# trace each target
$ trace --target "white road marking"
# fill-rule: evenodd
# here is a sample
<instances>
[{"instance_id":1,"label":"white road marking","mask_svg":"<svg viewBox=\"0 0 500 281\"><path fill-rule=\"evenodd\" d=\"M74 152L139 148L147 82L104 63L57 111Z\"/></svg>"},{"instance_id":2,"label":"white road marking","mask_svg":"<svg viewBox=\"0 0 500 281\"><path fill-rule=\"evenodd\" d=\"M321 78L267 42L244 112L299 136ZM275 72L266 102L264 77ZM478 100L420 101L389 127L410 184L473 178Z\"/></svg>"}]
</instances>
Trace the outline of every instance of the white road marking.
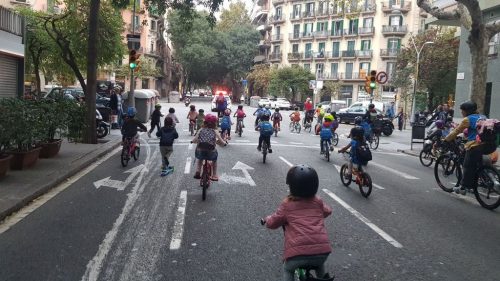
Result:
<instances>
[{"instance_id":1,"label":"white road marking","mask_svg":"<svg viewBox=\"0 0 500 281\"><path fill-rule=\"evenodd\" d=\"M338 165L334 165L337 171L340 173L341 167Z\"/></svg>"},{"instance_id":2,"label":"white road marking","mask_svg":"<svg viewBox=\"0 0 500 281\"><path fill-rule=\"evenodd\" d=\"M178 250L180 247L182 242L183 230L184 221L186 209L187 197L187 191L183 190L180 194L178 210L177 209L176 219L173 230L172 237L170 244L170 250Z\"/></svg>"},{"instance_id":3,"label":"white road marking","mask_svg":"<svg viewBox=\"0 0 500 281\"><path fill-rule=\"evenodd\" d=\"M364 223L384 239L392 245L397 248L403 248L403 245L401 244L388 234L381 229L360 213L334 194L334 193L327 189L323 189L324 192L329 196L336 201L356 217Z\"/></svg>"},{"instance_id":4,"label":"white road marking","mask_svg":"<svg viewBox=\"0 0 500 281\"><path fill-rule=\"evenodd\" d=\"M107 160L122 149L120 146L103 157L84 169L49 191L36 199L31 203L14 214L6 218L0 225L0 235L6 231L23 219L40 207L53 198L87 174Z\"/></svg>"},{"instance_id":5,"label":"white road marking","mask_svg":"<svg viewBox=\"0 0 500 281\"><path fill-rule=\"evenodd\" d=\"M372 153L387 155L398 156L407 157L411 156L410 155L402 153L387 152L379 151L373 151L372 149Z\"/></svg>"},{"instance_id":6,"label":"white road marking","mask_svg":"<svg viewBox=\"0 0 500 281\"><path fill-rule=\"evenodd\" d=\"M93 183L96 189L100 188L101 186L105 186L113 188L118 190L119 191L123 191L132 181L141 171L141 170L146 168L147 169L144 165L145 164L141 164L124 172L125 173L130 173L130 174L125 181L113 180L108 177L104 178Z\"/></svg>"},{"instance_id":7,"label":"white road marking","mask_svg":"<svg viewBox=\"0 0 500 281\"><path fill-rule=\"evenodd\" d=\"M251 167L239 161L238 161L232 169L235 170L241 170L243 173L247 182L250 186L256 186L255 182L254 181L250 175L248 171L249 170L253 170L255 169Z\"/></svg>"},{"instance_id":8,"label":"white road marking","mask_svg":"<svg viewBox=\"0 0 500 281\"><path fill-rule=\"evenodd\" d=\"M191 139L180 139L176 142L183 143L189 143L193 140Z\"/></svg>"},{"instance_id":9,"label":"white road marking","mask_svg":"<svg viewBox=\"0 0 500 281\"><path fill-rule=\"evenodd\" d=\"M396 170L395 168L391 168L381 164L372 161L368 164L371 165L372 165L384 170L391 172L400 176L407 179L411 179L413 180L420 179L418 178L413 176Z\"/></svg>"},{"instance_id":10,"label":"white road marking","mask_svg":"<svg viewBox=\"0 0 500 281\"><path fill-rule=\"evenodd\" d=\"M188 147L188 150L192 150L193 149L193 145L195 144L191 143L190 143Z\"/></svg>"},{"instance_id":11,"label":"white road marking","mask_svg":"<svg viewBox=\"0 0 500 281\"><path fill-rule=\"evenodd\" d=\"M373 183L372 184L373 186L378 189L382 190L386 189L385 188L377 184Z\"/></svg>"},{"instance_id":12,"label":"white road marking","mask_svg":"<svg viewBox=\"0 0 500 281\"><path fill-rule=\"evenodd\" d=\"M237 139L233 141L241 143L247 143L251 141L249 140L241 139Z\"/></svg>"},{"instance_id":13,"label":"white road marking","mask_svg":"<svg viewBox=\"0 0 500 281\"><path fill-rule=\"evenodd\" d=\"M292 163L287 160L283 157L281 156L278 157L290 167L294 166L293 165Z\"/></svg>"},{"instance_id":14,"label":"white road marking","mask_svg":"<svg viewBox=\"0 0 500 281\"><path fill-rule=\"evenodd\" d=\"M187 157L185 167L184 174L189 174L191 170L191 165L192 159L191 157Z\"/></svg>"},{"instance_id":15,"label":"white road marking","mask_svg":"<svg viewBox=\"0 0 500 281\"><path fill-rule=\"evenodd\" d=\"M303 145L303 143L299 142L289 142L290 144L297 145Z\"/></svg>"}]
</instances>

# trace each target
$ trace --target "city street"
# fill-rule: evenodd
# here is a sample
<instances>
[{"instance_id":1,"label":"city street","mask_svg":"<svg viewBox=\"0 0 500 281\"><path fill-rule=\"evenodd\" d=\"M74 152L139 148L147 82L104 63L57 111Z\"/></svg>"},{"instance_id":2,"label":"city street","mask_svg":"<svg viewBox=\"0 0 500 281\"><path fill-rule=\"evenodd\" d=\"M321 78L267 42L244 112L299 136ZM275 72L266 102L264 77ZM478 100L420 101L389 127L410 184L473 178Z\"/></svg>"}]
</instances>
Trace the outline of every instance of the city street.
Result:
<instances>
[{"instance_id":1,"label":"city street","mask_svg":"<svg viewBox=\"0 0 500 281\"><path fill-rule=\"evenodd\" d=\"M189 107L175 103L179 134L170 161L176 171L165 177L160 177L159 139L141 134L141 154L138 161L131 160L127 168L122 168L118 148L76 176L74 183L55 188L60 192L46 195L0 224L0 280L108 280L112 281L161 280L175 281L190 280L282 280L283 233L281 229L270 230L260 225L259 219L275 211L288 192L285 182L286 173L292 164L308 164L317 170L321 181L318 194L334 211L325 221L333 250L327 261L327 270L336 276L336 280L498 280L500 273L498 265L500 258L500 210L489 211L481 207L472 195L460 196L443 192L436 184L432 168L423 167L417 158L396 151L408 143L398 130L391 137L381 137L380 144L367 168L375 186L369 198L362 197L355 182L348 187L342 185L338 171L345 160L337 151L348 142L347 136L351 126L343 124L339 127L340 142L328 163L319 152L319 137L309 133L291 134L288 129L290 111L281 112L284 118L281 133L271 139L273 153L268 155L265 165L256 147L259 133L253 130L254 108L245 106L246 116L243 137L236 136L232 127L232 139L227 147L219 147L218 175L221 179L210 186L206 201L202 201L199 180L193 179L195 145L191 144L186 116ZM210 109L210 102L195 101L196 109L204 108L206 114ZM162 112L166 115L171 104L163 103Z\"/></svg>"}]
</instances>

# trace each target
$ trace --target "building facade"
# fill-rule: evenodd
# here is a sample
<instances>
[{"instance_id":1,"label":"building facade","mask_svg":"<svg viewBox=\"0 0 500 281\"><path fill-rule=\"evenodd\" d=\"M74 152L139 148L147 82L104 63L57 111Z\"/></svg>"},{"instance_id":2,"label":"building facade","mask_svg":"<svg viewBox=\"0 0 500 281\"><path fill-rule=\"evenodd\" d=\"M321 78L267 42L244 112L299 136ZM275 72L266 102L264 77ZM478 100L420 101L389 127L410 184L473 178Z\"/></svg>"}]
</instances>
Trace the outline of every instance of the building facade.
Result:
<instances>
[{"instance_id":1,"label":"building facade","mask_svg":"<svg viewBox=\"0 0 500 281\"><path fill-rule=\"evenodd\" d=\"M25 1L11 0L13 1L1 0L0 3L0 86L0 98L11 97L19 97L23 95L24 87L24 48L25 32L24 21L22 17L13 11L14 8L19 5L23 6L30 4Z\"/></svg>"},{"instance_id":2,"label":"building facade","mask_svg":"<svg viewBox=\"0 0 500 281\"><path fill-rule=\"evenodd\" d=\"M391 84L391 78L394 74L397 56L402 45L406 44L410 35L418 33L423 26L426 14L416 5L416 1L402 0L381 1L365 0L352 6L336 6L327 1L291 0L272 0L267 22L273 27L269 38L270 50L267 60L271 65L281 66L290 65L298 65L310 70L319 80L341 82L341 89L338 98L350 102L371 99L364 89L366 75L372 70L383 71L387 73L389 78L387 83L378 87L374 94L374 99L386 102L394 101L397 91Z\"/></svg>"},{"instance_id":3,"label":"building facade","mask_svg":"<svg viewBox=\"0 0 500 281\"><path fill-rule=\"evenodd\" d=\"M460 28L460 41L457 71L457 75L455 97L455 111L460 112L459 107L462 102L470 99L472 84L472 74L470 48L467 43L469 32L463 27L461 27L459 21L441 21L434 18L429 18L427 24L434 25L456 26ZM500 59L499 55L500 49L500 32L492 38L489 43L489 54L484 112L491 118L500 119L500 95L493 94L500 92ZM494 22L500 20L500 3L497 1L479 0L479 4L483 12L483 19L485 23ZM457 8L456 2L451 0L437 0L432 3L437 7L447 10L453 10Z\"/></svg>"}]
</instances>

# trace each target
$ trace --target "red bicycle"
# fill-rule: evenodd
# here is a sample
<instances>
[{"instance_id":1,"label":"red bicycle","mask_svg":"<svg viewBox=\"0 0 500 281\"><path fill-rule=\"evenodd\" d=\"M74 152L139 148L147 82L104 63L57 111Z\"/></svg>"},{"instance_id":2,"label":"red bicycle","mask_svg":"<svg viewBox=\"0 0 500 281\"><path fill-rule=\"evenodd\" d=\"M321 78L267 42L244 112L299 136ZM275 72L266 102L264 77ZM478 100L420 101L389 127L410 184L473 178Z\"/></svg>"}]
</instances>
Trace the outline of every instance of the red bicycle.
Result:
<instances>
[{"instance_id":1,"label":"red bicycle","mask_svg":"<svg viewBox=\"0 0 500 281\"><path fill-rule=\"evenodd\" d=\"M200 181L200 185L202 188L202 200L205 201L206 197L207 190L209 187L211 183L212 171L212 161L207 160L203 160L202 165L202 172Z\"/></svg>"},{"instance_id":2,"label":"red bicycle","mask_svg":"<svg viewBox=\"0 0 500 281\"><path fill-rule=\"evenodd\" d=\"M131 157L133 157L135 161L139 158L140 151L140 147L137 144L137 140L136 142L135 137L131 137L131 138L128 137L124 139L122 148L121 157L121 163L123 167L126 167Z\"/></svg>"}]
</instances>

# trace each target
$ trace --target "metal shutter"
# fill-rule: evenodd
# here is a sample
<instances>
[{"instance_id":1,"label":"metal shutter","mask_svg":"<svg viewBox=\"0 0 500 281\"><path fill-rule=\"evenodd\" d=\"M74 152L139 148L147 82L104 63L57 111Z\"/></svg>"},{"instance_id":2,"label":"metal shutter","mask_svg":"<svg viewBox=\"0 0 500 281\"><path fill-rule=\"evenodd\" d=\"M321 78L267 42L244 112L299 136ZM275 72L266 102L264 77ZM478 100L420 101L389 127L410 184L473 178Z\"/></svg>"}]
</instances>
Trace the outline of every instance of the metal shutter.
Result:
<instances>
[{"instance_id":1,"label":"metal shutter","mask_svg":"<svg viewBox=\"0 0 500 281\"><path fill-rule=\"evenodd\" d=\"M0 98L11 97L17 97L17 84L18 60L15 58L0 54Z\"/></svg>"}]
</instances>

